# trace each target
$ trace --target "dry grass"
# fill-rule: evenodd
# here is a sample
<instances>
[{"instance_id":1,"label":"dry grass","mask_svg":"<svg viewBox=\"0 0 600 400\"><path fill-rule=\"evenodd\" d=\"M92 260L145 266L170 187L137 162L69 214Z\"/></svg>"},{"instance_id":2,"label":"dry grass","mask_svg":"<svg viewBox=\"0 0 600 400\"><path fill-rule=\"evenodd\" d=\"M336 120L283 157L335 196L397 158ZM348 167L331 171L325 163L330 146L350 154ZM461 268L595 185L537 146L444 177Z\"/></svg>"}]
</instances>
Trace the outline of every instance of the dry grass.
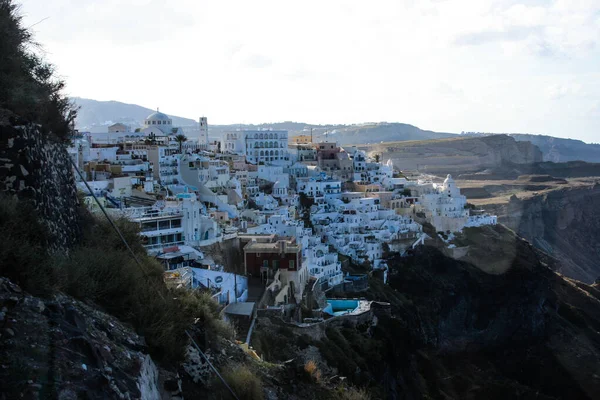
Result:
<instances>
[{"instance_id":1,"label":"dry grass","mask_svg":"<svg viewBox=\"0 0 600 400\"><path fill-rule=\"evenodd\" d=\"M231 364L223 373L223 377L240 400L261 400L264 398L261 380L247 366L239 364Z\"/></svg>"},{"instance_id":2,"label":"dry grass","mask_svg":"<svg viewBox=\"0 0 600 400\"><path fill-rule=\"evenodd\" d=\"M350 386L346 387L339 387L336 394L335 399L338 400L371 400L371 395L364 389L358 389L354 387Z\"/></svg>"},{"instance_id":3,"label":"dry grass","mask_svg":"<svg viewBox=\"0 0 600 400\"><path fill-rule=\"evenodd\" d=\"M306 362L304 366L304 370L309 378L314 381L316 382L320 382L321 378L321 372L318 368L316 362L312 360L310 360Z\"/></svg>"}]
</instances>

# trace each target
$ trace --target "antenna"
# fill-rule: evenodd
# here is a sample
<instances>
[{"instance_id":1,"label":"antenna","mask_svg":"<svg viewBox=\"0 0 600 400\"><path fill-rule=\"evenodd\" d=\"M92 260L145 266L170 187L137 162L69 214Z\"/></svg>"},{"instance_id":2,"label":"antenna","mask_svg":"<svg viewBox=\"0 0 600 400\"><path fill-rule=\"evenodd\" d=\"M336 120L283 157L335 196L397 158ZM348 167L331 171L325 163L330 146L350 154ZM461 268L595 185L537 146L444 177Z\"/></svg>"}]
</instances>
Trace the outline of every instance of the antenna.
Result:
<instances>
[{"instance_id":1,"label":"antenna","mask_svg":"<svg viewBox=\"0 0 600 400\"><path fill-rule=\"evenodd\" d=\"M311 143L313 143L313 129L311 126Z\"/></svg>"}]
</instances>

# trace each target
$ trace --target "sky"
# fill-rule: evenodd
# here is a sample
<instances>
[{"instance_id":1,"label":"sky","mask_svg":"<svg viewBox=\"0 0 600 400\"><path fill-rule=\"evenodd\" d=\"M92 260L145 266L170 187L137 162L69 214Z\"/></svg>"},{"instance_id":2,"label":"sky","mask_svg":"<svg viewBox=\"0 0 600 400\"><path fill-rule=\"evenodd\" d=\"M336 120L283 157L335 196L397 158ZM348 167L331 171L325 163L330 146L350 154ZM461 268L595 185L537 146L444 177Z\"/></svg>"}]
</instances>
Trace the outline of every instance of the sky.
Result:
<instances>
[{"instance_id":1,"label":"sky","mask_svg":"<svg viewBox=\"0 0 600 400\"><path fill-rule=\"evenodd\" d=\"M196 119L203 114L213 124L294 121L325 124L386 121L410 123L424 129L446 132L467 131L546 134L600 143L600 0L357 0L277 0L273 1L253 0L21 0L25 26L30 26L47 59L56 65L59 75L67 81L67 94L98 100L114 100L155 108L169 114Z\"/></svg>"}]
</instances>

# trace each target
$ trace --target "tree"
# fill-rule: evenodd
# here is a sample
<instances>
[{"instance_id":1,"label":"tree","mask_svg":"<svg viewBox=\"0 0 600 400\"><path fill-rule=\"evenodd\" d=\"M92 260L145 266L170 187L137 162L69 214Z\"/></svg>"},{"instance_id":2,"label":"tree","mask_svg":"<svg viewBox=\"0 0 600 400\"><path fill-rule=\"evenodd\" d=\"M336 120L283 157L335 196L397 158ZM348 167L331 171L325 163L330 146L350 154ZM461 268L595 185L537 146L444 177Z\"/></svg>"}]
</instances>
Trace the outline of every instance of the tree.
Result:
<instances>
[{"instance_id":1,"label":"tree","mask_svg":"<svg viewBox=\"0 0 600 400\"><path fill-rule=\"evenodd\" d=\"M380 159L380 154L375 154L375 159L376 163L379 163Z\"/></svg>"},{"instance_id":2,"label":"tree","mask_svg":"<svg viewBox=\"0 0 600 400\"><path fill-rule=\"evenodd\" d=\"M179 152L182 153L182 147L183 143L187 141L188 140L186 136L182 134L178 134L175 138L175 139L179 144Z\"/></svg>"}]
</instances>

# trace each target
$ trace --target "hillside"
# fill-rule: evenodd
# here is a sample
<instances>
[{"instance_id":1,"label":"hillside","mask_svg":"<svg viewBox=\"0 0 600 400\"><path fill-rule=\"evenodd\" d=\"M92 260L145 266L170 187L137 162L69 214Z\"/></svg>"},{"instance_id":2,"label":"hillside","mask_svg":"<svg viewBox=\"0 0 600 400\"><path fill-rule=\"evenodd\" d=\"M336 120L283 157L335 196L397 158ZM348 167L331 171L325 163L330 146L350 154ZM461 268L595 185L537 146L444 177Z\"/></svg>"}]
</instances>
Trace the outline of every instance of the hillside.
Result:
<instances>
[{"instance_id":1,"label":"hillside","mask_svg":"<svg viewBox=\"0 0 600 400\"><path fill-rule=\"evenodd\" d=\"M391 303L391 316L380 314L368 321L346 321L312 328L275 324L269 319L260 317L252 345L271 363L285 362L298 367L307 360L314 360L325 383L341 375L349 382L368 388L372 399L595 399L600 391L600 292L597 285L587 285L565 278L553 272L556 262L502 226L470 229L456 239L458 244L469 246L469 260L456 260L439 251L438 242L419 249L410 257L393 256L388 262L390 266L389 285L372 278L366 298ZM290 376L279 380L282 387L302 398L303 386ZM480 267L502 260L506 266L502 274L488 274Z\"/></svg>"},{"instance_id":2,"label":"hillside","mask_svg":"<svg viewBox=\"0 0 600 400\"><path fill-rule=\"evenodd\" d=\"M281 122L254 124L235 124L219 125L209 124L210 136L217 138L224 132L240 129L264 129L268 128L288 130L291 136L310 133L312 127L315 140L324 140L328 138L336 140L341 144L360 143L375 143L387 141L424 140L452 137L454 134L422 130L412 125L400 123L374 123L345 125L341 124L321 125L287 121ZM100 101L76 97L70 99L80 107L76 123L79 130L105 131L107 126L116 122L122 122L135 127L140 126L146 116L155 111L138 105L124 103L116 101ZM196 120L171 115L174 126L196 126Z\"/></svg>"},{"instance_id":3,"label":"hillside","mask_svg":"<svg viewBox=\"0 0 600 400\"><path fill-rule=\"evenodd\" d=\"M481 206L487 211L498 215L498 220L528 240L538 248L560 260L559 272L571 278L590 283L600 277L600 247L598 241L600 234L600 180L595 178L561 179L538 175L536 176L523 176L515 181L502 181L496 180L491 182L457 181L463 187L462 192L469 197L471 203Z\"/></svg>"},{"instance_id":4,"label":"hillside","mask_svg":"<svg viewBox=\"0 0 600 400\"><path fill-rule=\"evenodd\" d=\"M539 147L543 154L544 161L563 162L574 161L578 160L595 163L600 163L600 144L589 144L579 140L558 138L550 136L525 134L510 134L518 141L528 141Z\"/></svg>"},{"instance_id":5,"label":"hillside","mask_svg":"<svg viewBox=\"0 0 600 400\"><path fill-rule=\"evenodd\" d=\"M341 145L354 144L369 144L382 142L403 141L423 140L447 138L455 136L455 134L435 132L421 129L412 125L401 123L383 123L362 124L346 126L342 125L333 127L328 133L328 137L337 140ZM319 132L319 139L325 139L324 133Z\"/></svg>"},{"instance_id":6,"label":"hillside","mask_svg":"<svg viewBox=\"0 0 600 400\"><path fill-rule=\"evenodd\" d=\"M518 164L525 164L542 161L542 155L539 149L528 142L519 142L507 135L495 135L482 137L467 137L463 136L445 139L383 143L375 145L366 146L362 147L372 154L380 154L383 160L392 159L396 168L407 170L418 170L430 173L454 174L478 171L487 168L499 166L506 162Z\"/></svg>"},{"instance_id":7,"label":"hillside","mask_svg":"<svg viewBox=\"0 0 600 400\"><path fill-rule=\"evenodd\" d=\"M129 125L133 128L141 126L145 118L156 110L133 104L129 104L116 101L100 101L72 96L71 100L79 107L78 115L76 121L76 127L81 130L102 131L106 131L107 126L117 122L121 122ZM170 115L175 126L185 126L198 124L196 120Z\"/></svg>"}]
</instances>

